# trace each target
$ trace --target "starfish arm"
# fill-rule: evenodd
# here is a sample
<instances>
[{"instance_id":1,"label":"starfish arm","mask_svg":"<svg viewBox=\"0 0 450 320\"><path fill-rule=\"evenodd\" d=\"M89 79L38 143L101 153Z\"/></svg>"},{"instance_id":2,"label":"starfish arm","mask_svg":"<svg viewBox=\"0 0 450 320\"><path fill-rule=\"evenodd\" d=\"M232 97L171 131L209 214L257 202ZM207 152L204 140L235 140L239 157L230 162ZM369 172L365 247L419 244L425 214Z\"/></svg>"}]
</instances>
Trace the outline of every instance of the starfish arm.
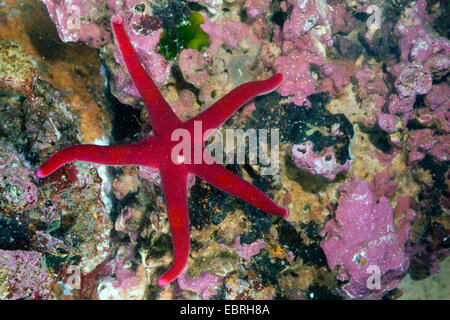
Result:
<instances>
[{"instance_id":1,"label":"starfish arm","mask_svg":"<svg viewBox=\"0 0 450 320\"><path fill-rule=\"evenodd\" d=\"M190 232L188 210L188 186L187 188L188 173L181 167L168 162L161 165L160 172L165 199L167 212L172 235L173 251L173 261L169 270L158 279L159 286L165 286L177 278L186 266L188 261L190 246Z\"/></svg>"},{"instance_id":2,"label":"starfish arm","mask_svg":"<svg viewBox=\"0 0 450 320\"><path fill-rule=\"evenodd\" d=\"M89 144L70 146L59 151L53 155L37 169L35 173L38 178L43 178L51 174L58 169L68 163L76 161L84 161L106 165L143 165L157 168L158 164L156 157L149 157L145 152L145 147L149 148L152 144L148 140L129 145L103 146Z\"/></svg>"},{"instance_id":3,"label":"starfish arm","mask_svg":"<svg viewBox=\"0 0 450 320\"><path fill-rule=\"evenodd\" d=\"M237 197L238 198L247 202L267 213L287 218L290 212L286 209L278 205L260 190L245 180L231 172L221 165L214 163L212 164L203 164L191 166L192 173L219 189Z\"/></svg>"},{"instance_id":4,"label":"starfish arm","mask_svg":"<svg viewBox=\"0 0 450 320\"><path fill-rule=\"evenodd\" d=\"M175 114L169 105L164 99L159 90L150 76L140 62L134 49L125 31L123 24L123 17L117 16L112 18L112 27L115 38L119 46L121 54L125 62L128 71L146 106L152 125L153 131L157 134L162 133L168 129L168 126L175 126L181 124L181 122Z\"/></svg>"},{"instance_id":5,"label":"starfish arm","mask_svg":"<svg viewBox=\"0 0 450 320\"><path fill-rule=\"evenodd\" d=\"M216 129L222 125L227 119L229 119L234 112L251 99L259 95L268 93L274 90L279 86L283 79L282 74L276 74L267 80L254 81L243 84L235 88L207 109L194 118L190 119L186 124L186 127L192 128L194 121L201 121L203 134L208 130L212 129Z\"/></svg>"}]
</instances>

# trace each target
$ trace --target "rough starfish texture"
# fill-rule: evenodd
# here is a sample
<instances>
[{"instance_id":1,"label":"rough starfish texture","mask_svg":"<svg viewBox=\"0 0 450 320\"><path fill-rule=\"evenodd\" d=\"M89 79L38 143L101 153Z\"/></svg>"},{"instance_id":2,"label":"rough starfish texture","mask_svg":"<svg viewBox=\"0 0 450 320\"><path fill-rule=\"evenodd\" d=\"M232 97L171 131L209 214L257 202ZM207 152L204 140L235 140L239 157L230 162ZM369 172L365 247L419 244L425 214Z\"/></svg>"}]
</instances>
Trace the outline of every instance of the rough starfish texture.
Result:
<instances>
[{"instance_id":1,"label":"rough starfish texture","mask_svg":"<svg viewBox=\"0 0 450 320\"><path fill-rule=\"evenodd\" d=\"M154 82L141 64L125 31L122 17L112 17L113 32L129 73L145 104L152 124L153 134L134 144L113 146L81 145L72 146L59 151L36 170L36 176L40 178L46 177L65 164L75 161L85 161L107 165L131 165L146 166L159 170L165 197L167 212L171 228L174 256L173 262L169 270L159 278L158 284L164 286L176 279L186 266L189 254L190 234L187 198L188 194L188 176L194 175L206 181L212 185L243 200L268 213L284 217L290 215L286 208L279 206L261 191L248 182L228 171L214 160L205 150L202 139L189 142L191 149L207 157L202 163L192 162L182 156L172 160L173 150L180 141L173 141L172 136L175 130L184 130L190 133L191 138L195 136L195 131L201 124L201 138L206 139L238 109L253 97L270 92L279 86L282 81L282 74L277 74L266 80L246 83L234 89L213 105L194 118L183 123L175 114L160 93Z\"/></svg>"}]
</instances>

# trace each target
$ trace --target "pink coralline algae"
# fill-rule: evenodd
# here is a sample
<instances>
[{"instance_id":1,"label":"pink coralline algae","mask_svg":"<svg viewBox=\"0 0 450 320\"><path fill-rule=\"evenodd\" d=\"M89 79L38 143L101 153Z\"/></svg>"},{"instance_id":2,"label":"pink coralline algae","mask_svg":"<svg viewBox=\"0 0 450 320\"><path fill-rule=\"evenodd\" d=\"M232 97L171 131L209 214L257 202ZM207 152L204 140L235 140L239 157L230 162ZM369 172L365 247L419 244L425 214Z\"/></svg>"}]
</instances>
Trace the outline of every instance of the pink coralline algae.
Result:
<instances>
[{"instance_id":1,"label":"pink coralline algae","mask_svg":"<svg viewBox=\"0 0 450 320\"><path fill-rule=\"evenodd\" d=\"M159 85L164 82L169 73L172 63L165 60L164 56L157 52L157 46L161 34L163 30L160 21L150 15L152 10L141 1L134 0L120 1L97 0L93 1L81 0L72 1L60 0L45 0L44 2L51 17L56 26L61 39L66 42L74 42L81 41L95 48L103 47L112 42L112 38L107 26L112 15L121 15L126 19L125 29L136 49L136 53L143 64L151 73L153 79ZM140 95L127 73L124 62L117 47L114 47L114 59L122 68L108 68L113 71L111 75L115 88L116 95L122 103L133 104L133 98L139 99ZM105 57L107 65L111 64L111 57ZM144 6L142 10L138 10L138 5Z\"/></svg>"},{"instance_id":2,"label":"pink coralline algae","mask_svg":"<svg viewBox=\"0 0 450 320\"><path fill-rule=\"evenodd\" d=\"M391 73L396 77L395 86L399 97L394 95L392 99L397 100L396 104L408 97L407 102L408 108L412 108L411 99L417 95L427 94L432 88L432 79L438 80L447 74L450 66L450 41L443 37L437 38L424 26L432 22L432 17L426 13L426 0L420 0L411 4L411 8L407 9L405 15L400 18L395 27L395 33L399 40L399 44L401 52L400 62L392 67ZM396 111L394 107L391 113ZM404 113L405 110L399 110Z\"/></svg>"},{"instance_id":3,"label":"pink coralline algae","mask_svg":"<svg viewBox=\"0 0 450 320\"><path fill-rule=\"evenodd\" d=\"M250 244L241 244L240 237L241 236L237 236L234 245L230 247L224 244L221 244L222 247L230 249L236 251L238 255L242 258L246 259L250 259L251 257L260 253L262 249L266 248L268 247L266 243L262 240L259 239L254 242Z\"/></svg>"},{"instance_id":4,"label":"pink coralline algae","mask_svg":"<svg viewBox=\"0 0 450 320\"><path fill-rule=\"evenodd\" d=\"M412 7L407 11L406 15L400 19L395 28L396 35L400 38L401 59L404 63L408 61L412 63L423 64L427 67L431 67L430 70L435 78L439 78L448 73L449 64L448 57L450 53L450 41L444 37L436 37L424 27L432 22L432 18L427 12L425 0L420 0L412 3Z\"/></svg>"},{"instance_id":5,"label":"pink coralline algae","mask_svg":"<svg viewBox=\"0 0 450 320\"><path fill-rule=\"evenodd\" d=\"M410 224L416 212L412 209L400 210L395 215L387 197L383 196L377 198L366 182L356 178L340 186L340 197L335 219L327 222L321 233L325 238L320 244L326 255L330 269L339 266L337 277L340 281L348 281L342 288L344 296L352 298L379 298L387 292L395 288L406 274L409 264L409 259L405 252L405 245L409 236Z\"/></svg>"},{"instance_id":6,"label":"pink coralline algae","mask_svg":"<svg viewBox=\"0 0 450 320\"><path fill-rule=\"evenodd\" d=\"M186 49L181 52L179 56L179 66L185 77L188 82L193 84L199 88L204 87L208 79L209 74L209 70L212 66L212 58L208 56L203 55L197 51L192 49Z\"/></svg>"},{"instance_id":7,"label":"pink coralline algae","mask_svg":"<svg viewBox=\"0 0 450 320\"><path fill-rule=\"evenodd\" d=\"M397 95L392 95L390 98L390 103L389 101L388 109L391 114L397 114L401 115L406 114L410 116L414 106L415 100L415 95L409 96L405 98L400 97Z\"/></svg>"},{"instance_id":8,"label":"pink coralline algae","mask_svg":"<svg viewBox=\"0 0 450 320\"><path fill-rule=\"evenodd\" d=\"M323 66L323 72L324 78L320 84L318 91L322 91L329 92L332 97L339 96L341 89L350 83L350 81L346 74L346 66L338 64L339 63L331 64L328 63Z\"/></svg>"},{"instance_id":9,"label":"pink coralline algae","mask_svg":"<svg viewBox=\"0 0 450 320\"><path fill-rule=\"evenodd\" d=\"M37 200L37 187L32 181L31 175L33 171L26 167L26 162L22 160L17 152L13 147L0 142L0 175L3 177L0 181L0 189L1 193L0 198L0 209L7 212L22 211L30 208Z\"/></svg>"},{"instance_id":10,"label":"pink coralline algae","mask_svg":"<svg viewBox=\"0 0 450 320\"><path fill-rule=\"evenodd\" d=\"M269 8L270 4L270 0L247 0L245 3L244 7L247 8L247 13L253 18L255 18L261 15Z\"/></svg>"},{"instance_id":11,"label":"pink coralline algae","mask_svg":"<svg viewBox=\"0 0 450 320\"><path fill-rule=\"evenodd\" d=\"M431 89L432 85L432 78L430 72L424 67L420 65L410 65L402 70L396 82L395 81L395 86L398 92L402 97L406 97L418 94L424 94L428 93Z\"/></svg>"},{"instance_id":12,"label":"pink coralline algae","mask_svg":"<svg viewBox=\"0 0 450 320\"><path fill-rule=\"evenodd\" d=\"M378 124L380 128L384 131L389 133L397 131L396 130L396 125L397 119L394 114L389 114L383 113L382 115L381 113L378 119Z\"/></svg>"},{"instance_id":13,"label":"pink coralline algae","mask_svg":"<svg viewBox=\"0 0 450 320\"><path fill-rule=\"evenodd\" d=\"M450 149L450 142L446 136L434 135L434 131L431 129L421 129L412 131L408 137L407 144L410 150L409 155L409 162L414 163L421 160L428 154L435 156L437 160L442 161L446 161L449 159Z\"/></svg>"},{"instance_id":14,"label":"pink coralline algae","mask_svg":"<svg viewBox=\"0 0 450 320\"><path fill-rule=\"evenodd\" d=\"M334 180L339 173L348 171L351 161L347 160L344 164L340 164L335 155L333 147L324 148L320 153L313 152L314 145L310 140L302 143L292 145L291 151L294 161L297 167L307 170L310 173L316 175L320 175L330 180Z\"/></svg>"},{"instance_id":15,"label":"pink coralline algae","mask_svg":"<svg viewBox=\"0 0 450 320\"><path fill-rule=\"evenodd\" d=\"M212 54L216 53L219 47L224 43L234 47L247 36L250 29L247 25L240 22L235 21L225 18L221 18L216 21L212 21L204 14L205 23L200 26L210 37L210 50Z\"/></svg>"},{"instance_id":16,"label":"pink coralline algae","mask_svg":"<svg viewBox=\"0 0 450 320\"><path fill-rule=\"evenodd\" d=\"M350 15L342 4L328 4L321 1L311 0L309 1L287 1L284 7L286 11L290 10L289 18L284 22L282 34L278 29L274 36L282 50L282 54L276 58L274 65L277 71L283 73L286 79L280 87L279 92L284 96L291 96L291 101L300 106L304 105L309 106L306 97L322 89L331 87L328 82L333 83L332 91L340 89L350 83L343 72L334 65L326 62L327 58L326 50L333 45L332 34L339 32L349 32L354 19L349 19L345 22L338 23Z\"/></svg>"},{"instance_id":17,"label":"pink coralline algae","mask_svg":"<svg viewBox=\"0 0 450 320\"><path fill-rule=\"evenodd\" d=\"M313 1L307 1L307 6L298 4L298 2L289 1L289 3L293 8L289 19L284 23L281 37L283 54L278 57L275 61L275 67L279 72L283 73L286 79L279 88L280 93L285 96L292 95L292 102L298 105L303 105L307 96L315 92L316 86L316 81L310 71L311 64L318 67L323 66L324 62L323 52L319 52L317 41L322 45L320 37L313 40L314 35L310 35L311 28L323 21L323 16L319 16L316 9L316 3Z\"/></svg>"},{"instance_id":18,"label":"pink coralline algae","mask_svg":"<svg viewBox=\"0 0 450 320\"><path fill-rule=\"evenodd\" d=\"M5 250L0 250L0 299L6 299L10 300L25 299L31 300L36 299L53 299L55 298L51 290L54 281L42 265L41 258L42 254L34 251L25 251L17 250L13 251Z\"/></svg>"},{"instance_id":19,"label":"pink coralline algae","mask_svg":"<svg viewBox=\"0 0 450 320\"><path fill-rule=\"evenodd\" d=\"M408 152L409 163L414 164L421 160L427 155L433 155L438 162L446 161L450 152L448 135L449 129L449 93L448 84L444 81L436 84L432 82L441 80L450 70L450 41L444 37L439 37L431 27L434 18L427 12L427 4L425 0L418 0L409 4L395 25L394 32L398 40L400 51L400 58L397 63L390 61L389 73L395 78L394 86L385 92L390 94L385 107L381 100L374 115L377 121L368 121L371 128L375 122L384 131L389 133L391 144L404 149ZM410 120L418 121L425 128L413 129L406 129ZM364 86L365 82L360 78L360 91ZM400 139L398 132L404 132L406 137Z\"/></svg>"},{"instance_id":20,"label":"pink coralline algae","mask_svg":"<svg viewBox=\"0 0 450 320\"><path fill-rule=\"evenodd\" d=\"M315 78L309 73L310 65L310 61L308 61L307 55L296 52L291 52L284 56L278 57L275 63L275 65L278 71L286 76L286 80L282 84L279 89L280 93L285 96L294 95L292 99L293 102L298 105L303 105L307 96L315 92L316 87ZM321 66L321 61L317 63Z\"/></svg>"},{"instance_id":21,"label":"pink coralline algae","mask_svg":"<svg viewBox=\"0 0 450 320\"><path fill-rule=\"evenodd\" d=\"M73 42L82 41L94 47L98 47L103 42L110 37L106 31L104 22L96 21L101 13L105 14L107 13L101 11L106 10L105 1L99 0L90 1L82 0L74 0L70 1L62 0L43 0L43 2L46 6L50 16L56 25L60 38L66 42Z\"/></svg>"},{"instance_id":22,"label":"pink coralline algae","mask_svg":"<svg viewBox=\"0 0 450 320\"><path fill-rule=\"evenodd\" d=\"M181 273L178 279L178 284L182 290L189 290L200 293L203 300L209 300L213 296L217 294L216 286L221 285L222 277L212 274L207 271L204 271L199 278L190 280L186 278L186 273Z\"/></svg>"},{"instance_id":23,"label":"pink coralline algae","mask_svg":"<svg viewBox=\"0 0 450 320\"><path fill-rule=\"evenodd\" d=\"M104 265L102 269L102 274L108 274L108 276L101 277L97 290L100 300L115 300L142 299L143 288L145 284L139 274L132 267L132 259L135 253L132 246L128 245L122 245L118 250L115 258Z\"/></svg>"},{"instance_id":24,"label":"pink coralline algae","mask_svg":"<svg viewBox=\"0 0 450 320\"><path fill-rule=\"evenodd\" d=\"M426 107L418 110L417 112L418 114L417 119L422 125L434 127L441 131L446 133L450 133L450 123L448 120L450 117L450 86L445 82L443 82L438 84L434 85L430 92L425 96L424 102Z\"/></svg>"},{"instance_id":25,"label":"pink coralline algae","mask_svg":"<svg viewBox=\"0 0 450 320\"><path fill-rule=\"evenodd\" d=\"M434 111L441 107L448 110L450 107L450 89L449 85L445 82L442 82L442 83L435 85L426 97L425 100L426 105L433 111Z\"/></svg>"},{"instance_id":26,"label":"pink coralline algae","mask_svg":"<svg viewBox=\"0 0 450 320\"><path fill-rule=\"evenodd\" d=\"M355 77L358 83L358 91L360 99L364 99L372 95L385 96L387 89L386 85L383 80L383 79L380 75L380 70L358 69L355 73Z\"/></svg>"},{"instance_id":27,"label":"pink coralline algae","mask_svg":"<svg viewBox=\"0 0 450 320\"><path fill-rule=\"evenodd\" d=\"M219 73L218 67L213 65L213 58L209 55L205 55L193 49L184 49L179 55L179 66L186 81L192 84L198 88L201 88L199 94L199 100L210 104L214 99L210 97L212 92L217 89L217 83L225 84L227 80L220 76L212 77L213 74ZM182 98L171 106L177 111L182 111L176 113L181 116L186 116L190 112L187 110L182 110L181 106L183 98L188 98L189 101L189 96L179 97ZM195 96L191 101L190 107L195 100Z\"/></svg>"}]
</instances>

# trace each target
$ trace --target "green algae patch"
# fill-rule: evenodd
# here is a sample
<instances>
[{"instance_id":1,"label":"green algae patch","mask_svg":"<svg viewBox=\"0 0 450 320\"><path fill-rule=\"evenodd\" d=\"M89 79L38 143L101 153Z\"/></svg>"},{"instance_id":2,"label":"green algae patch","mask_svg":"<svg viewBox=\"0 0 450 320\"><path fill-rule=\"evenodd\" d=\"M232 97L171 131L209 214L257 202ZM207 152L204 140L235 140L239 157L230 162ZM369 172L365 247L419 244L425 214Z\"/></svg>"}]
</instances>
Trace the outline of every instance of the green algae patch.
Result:
<instances>
[{"instance_id":1,"label":"green algae patch","mask_svg":"<svg viewBox=\"0 0 450 320\"><path fill-rule=\"evenodd\" d=\"M200 25L205 22L203 17L199 12L194 12L189 15L189 17L172 30L166 29L162 32L158 46L158 53L162 54L168 60L174 60L181 50L186 49L194 49L200 51L208 45L209 41L209 35L201 29Z\"/></svg>"}]
</instances>

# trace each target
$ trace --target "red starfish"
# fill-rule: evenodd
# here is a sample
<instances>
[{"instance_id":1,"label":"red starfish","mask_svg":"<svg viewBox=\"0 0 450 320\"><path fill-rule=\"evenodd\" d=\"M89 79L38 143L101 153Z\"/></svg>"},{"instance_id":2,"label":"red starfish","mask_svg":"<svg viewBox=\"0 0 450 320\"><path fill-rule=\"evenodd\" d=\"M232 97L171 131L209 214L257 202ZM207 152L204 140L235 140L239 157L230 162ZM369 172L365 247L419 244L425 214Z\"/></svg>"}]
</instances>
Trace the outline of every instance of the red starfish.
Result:
<instances>
[{"instance_id":1,"label":"red starfish","mask_svg":"<svg viewBox=\"0 0 450 320\"><path fill-rule=\"evenodd\" d=\"M194 122L200 121L204 139L220 126L238 109L253 97L270 92L280 85L283 75L277 74L266 80L246 83L234 89L217 102L194 118L182 123L162 96L151 78L139 61L124 29L122 17L112 17L113 32L131 78L138 89L147 109L152 126L153 134L134 144L110 146L86 145L76 145L65 148L52 155L35 173L38 178L46 177L65 164L75 161L84 161L107 165L130 165L147 166L159 170L165 197L167 212L171 229L174 255L173 262L169 270L159 278L158 284L164 286L176 279L186 266L189 254L190 240L190 232L188 210L188 177L192 174L206 181L212 185L243 200L268 213L284 217L290 216L288 210L278 205L261 191L248 182L225 169L222 165L216 163L210 154L208 163L188 164L183 157L171 160L172 149L180 142L171 140L172 132L177 129L185 129L194 137ZM194 140L191 145L191 150L200 150L201 154L205 154L203 140L198 143Z\"/></svg>"}]
</instances>

